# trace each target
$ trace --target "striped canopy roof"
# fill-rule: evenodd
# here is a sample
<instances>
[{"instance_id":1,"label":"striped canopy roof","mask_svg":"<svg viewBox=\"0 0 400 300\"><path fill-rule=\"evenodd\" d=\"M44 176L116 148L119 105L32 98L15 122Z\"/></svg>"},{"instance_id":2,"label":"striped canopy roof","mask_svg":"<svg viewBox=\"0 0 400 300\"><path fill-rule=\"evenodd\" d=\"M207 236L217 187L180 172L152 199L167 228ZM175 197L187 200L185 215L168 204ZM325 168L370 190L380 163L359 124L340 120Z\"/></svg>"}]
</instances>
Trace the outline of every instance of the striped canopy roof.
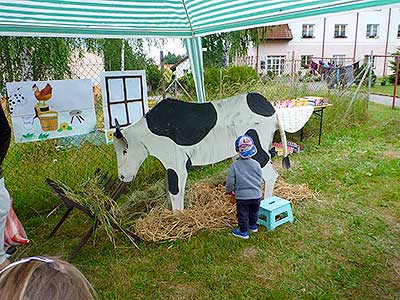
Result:
<instances>
[{"instance_id":1,"label":"striped canopy roof","mask_svg":"<svg viewBox=\"0 0 400 300\"><path fill-rule=\"evenodd\" d=\"M400 3L400 0L360 0L356 1L342 0L322 0L318 1L302 0L148 0L0 0L0 35L80 36L107 37L152 37L198 37L218 32L235 30L281 23L291 19L372 7Z\"/></svg>"}]
</instances>

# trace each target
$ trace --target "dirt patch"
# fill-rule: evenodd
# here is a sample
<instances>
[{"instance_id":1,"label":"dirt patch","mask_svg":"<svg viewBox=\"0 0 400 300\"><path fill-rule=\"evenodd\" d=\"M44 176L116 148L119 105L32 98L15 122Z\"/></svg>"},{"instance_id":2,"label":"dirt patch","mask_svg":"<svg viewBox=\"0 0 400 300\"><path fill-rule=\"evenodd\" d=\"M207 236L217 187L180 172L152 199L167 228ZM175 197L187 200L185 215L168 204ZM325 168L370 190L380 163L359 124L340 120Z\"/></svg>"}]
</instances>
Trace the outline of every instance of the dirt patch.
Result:
<instances>
[{"instance_id":1,"label":"dirt patch","mask_svg":"<svg viewBox=\"0 0 400 300\"><path fill-rule=\"evenodd\" d=\"M255 247L250 247L241 251L240 256L246 259L256 259L258 253L258 249Z\"/></svg>"},{"instance_id":2,"label":"dirt patch","mask_svg":"<svg viewBox=\"0 0 400 300\"><path fill-rule=\"evenodd\" d=\"M174 286L171 290L171 295L170 299L180 299L178 300L185 299L198 299L198 293L199 287L195 284L191 284L187 283L189 284L178 284Z\"/></svg>"},{"instance_id":3,"label":"dirt patch","mask_svg":"<svg viewBox=\"0 0 400 300\"><path fill-rule=\"evenodd\" d=\"M393 150L389 150L385 152L384 151L384 156L391 158L396 158L400 159L400 151Z\"/></svg>"}]
</instances>

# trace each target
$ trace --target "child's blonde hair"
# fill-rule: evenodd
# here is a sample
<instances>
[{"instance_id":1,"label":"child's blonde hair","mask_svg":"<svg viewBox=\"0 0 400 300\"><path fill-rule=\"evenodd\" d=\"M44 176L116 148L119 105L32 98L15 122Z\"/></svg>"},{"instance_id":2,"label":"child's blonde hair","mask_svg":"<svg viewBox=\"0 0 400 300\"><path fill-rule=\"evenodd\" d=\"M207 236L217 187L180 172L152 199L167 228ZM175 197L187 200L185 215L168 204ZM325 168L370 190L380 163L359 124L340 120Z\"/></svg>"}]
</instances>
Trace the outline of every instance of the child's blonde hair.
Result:
<instances>
[{"instance_id":1,"label":"child's blonde hair","mask_svg":"<svg viewBox=\"0 0 400 300\"><path fill-rule=\"evenodd\" d=\"M5 270L0 275L0 300L24 300L26 299L33 300L94 300L96 296L95 292L90 284L81 272L71 264L54 258L44 261L33 258L21 263L17 264Z\"/></svg>"}]
</instances>

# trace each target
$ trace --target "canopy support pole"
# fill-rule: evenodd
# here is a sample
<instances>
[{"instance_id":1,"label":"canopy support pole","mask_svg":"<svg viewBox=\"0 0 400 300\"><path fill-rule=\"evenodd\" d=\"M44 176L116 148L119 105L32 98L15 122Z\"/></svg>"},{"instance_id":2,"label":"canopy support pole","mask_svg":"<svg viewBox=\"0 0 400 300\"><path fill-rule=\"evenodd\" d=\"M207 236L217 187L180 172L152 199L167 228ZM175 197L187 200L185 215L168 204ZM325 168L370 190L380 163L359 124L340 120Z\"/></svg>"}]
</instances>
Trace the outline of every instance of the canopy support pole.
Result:
<instances>
[{"instance_id":1,"label":"canopy support pole","mask_svg":"<svg viewBox=\"0 0 400 300\"><path fill-rule=\"evenodd\" d=\"M201 37L193 37L184 39L184 42L186 47L190 62L197 95L197 101L201 103L206 102L206 97L204 84L203 61Z\"/></svg>"}]
</instances>

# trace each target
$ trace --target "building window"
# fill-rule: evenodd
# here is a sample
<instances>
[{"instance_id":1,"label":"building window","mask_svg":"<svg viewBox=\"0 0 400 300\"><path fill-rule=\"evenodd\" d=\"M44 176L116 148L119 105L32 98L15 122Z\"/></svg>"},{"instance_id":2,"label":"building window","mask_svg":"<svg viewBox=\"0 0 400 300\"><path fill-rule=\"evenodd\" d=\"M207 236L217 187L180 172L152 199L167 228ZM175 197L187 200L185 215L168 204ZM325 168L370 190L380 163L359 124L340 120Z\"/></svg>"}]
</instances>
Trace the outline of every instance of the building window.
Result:
<instances>
[{"instance_id":1,"label":"building window","mask_svg":"<svg viewBox=\"0 0 400 300\"><path fill-rule=\"evenodd\" d=\"M397 38L400 38L400 23L398 26Z\"/></svg>"},{"instance_id":2,"label":"building window","mask_svg":"<svg viewBox=\"0 0 400 300\"><path fill-rule=\"evenodd\" d=\"M314 38L314 24L303 24L302 27L302 38Z\"/></svg>"},{"instance_id":3,"label":"building window","mask_svg":"<svg viewBox=\"0 0 400 300\"><path fill-rule=\"evenodd\" d=\"M312 59L312 55L301 55L301 67L305 68L308 67L308 66L310 63Z\"/></svg>"},{"instance_id":4,"label":"building window","mask_svg":"<svg viewBox=\"0 0 400 300\"><path fill-rule=\"evenodd\" d=\"M285 62L285 56L268 56L267 59L266 64L266 68L267 72L271 72L276 75L280 75L284 72Z\"/></svg>"},{"instance_id":5,"label":"building window","mask_svg":"<svg viewBox=\"0 0 400 300\"><path fill-rule=\"evenodd\" d=\"M337 66L343 66L345 63L345 55L339 54L341 55L333 55L333 63Z\"/></svg>"},{"instance_id":6,"label":"building window","mask_svg":"<svg viewBox=\"0 0 400 300\"><path fill-rule=\"evenodd\" d=\"M379 25L377 24L368 24L367 26L367 30L366 37L369 38L377 38L380 36L378 35Z\"/></svg>"},{"instance_id":7,"label":"building window","mask_svg":"<svg viewBox=\"0 0 400 300\"><path fill-rule=\"evenodd\" d=\"M337 38L347 38L346 33L346 29L347 25L345 24L335 24L335 30L334 37Z\"/></svg>"},{"instance_id":8,"label":"building window","mask_svg":"<svg viewBox=\"0 0 400 300\"><path fill-rule=\"evenodd\" d=\"M266 63L263 59L261 62L260 60L260 66L261 70L265 70L266 68Z\"/></svg>"}]
</instances>

